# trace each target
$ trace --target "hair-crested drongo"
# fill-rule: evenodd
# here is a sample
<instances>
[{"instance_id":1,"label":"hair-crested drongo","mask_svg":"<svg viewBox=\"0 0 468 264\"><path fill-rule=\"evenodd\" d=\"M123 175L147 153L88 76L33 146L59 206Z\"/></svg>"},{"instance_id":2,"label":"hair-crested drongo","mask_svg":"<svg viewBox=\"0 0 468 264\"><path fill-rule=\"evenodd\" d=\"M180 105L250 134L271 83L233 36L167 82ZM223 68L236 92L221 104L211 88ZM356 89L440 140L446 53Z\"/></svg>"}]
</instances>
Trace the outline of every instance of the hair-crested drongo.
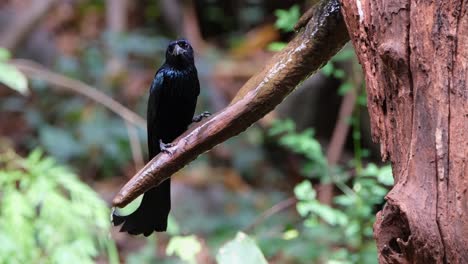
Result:
<instances>
[{"instance_id":1,"label":"hair-crested drongo","mask_svg":"<svg viewBox=\"0 0 468 264\"><path fill-rule=\"evenodd\" d=\"M151 159L162 151L170 153L171 142L187 130L188 126L193 122L197 122L209 115L208 111L194 118L194 114L198 96L200 92L200 87L194 60L194 50L188 41L183 39L170 42L167 48L165 62L156 73L151 85L147 111L147 126L149 157ZM154 231L160 232L166 231L168 215L171 207L170 186L170 178L158 185L145 192L141 203L137 210L127 216L119 215L113 210L112 217L113 225L117 226L123 224L120 231L135 235L142 234L147 237Z\"/></svg>"}]
</instances>

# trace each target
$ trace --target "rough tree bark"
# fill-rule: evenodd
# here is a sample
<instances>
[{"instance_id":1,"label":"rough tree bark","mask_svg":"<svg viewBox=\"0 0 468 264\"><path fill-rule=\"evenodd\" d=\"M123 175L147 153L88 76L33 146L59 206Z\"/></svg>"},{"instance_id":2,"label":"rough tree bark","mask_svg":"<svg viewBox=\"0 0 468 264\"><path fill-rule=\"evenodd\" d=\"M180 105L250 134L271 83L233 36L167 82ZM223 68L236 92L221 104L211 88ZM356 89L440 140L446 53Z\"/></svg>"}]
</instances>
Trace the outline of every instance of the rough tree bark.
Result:
<instances>
[{"instance_id":1,"label":"rough tree bark","mask_svg":"<svg viewBox=\"0 0 468 264\"><path fill-rule=\"evenodd\" d=\"M379 254L379 263L468 263L468 168L467 163L468 143L468 26L467 1L457 0L413 1L407 0L342 0L343 12L350 36L366 75L368 102L373 138L381 143L381 152L383 159L390 158L396 184L387 196L387 204L378 215L374 228Z\"/></svg>"}]
</instances>

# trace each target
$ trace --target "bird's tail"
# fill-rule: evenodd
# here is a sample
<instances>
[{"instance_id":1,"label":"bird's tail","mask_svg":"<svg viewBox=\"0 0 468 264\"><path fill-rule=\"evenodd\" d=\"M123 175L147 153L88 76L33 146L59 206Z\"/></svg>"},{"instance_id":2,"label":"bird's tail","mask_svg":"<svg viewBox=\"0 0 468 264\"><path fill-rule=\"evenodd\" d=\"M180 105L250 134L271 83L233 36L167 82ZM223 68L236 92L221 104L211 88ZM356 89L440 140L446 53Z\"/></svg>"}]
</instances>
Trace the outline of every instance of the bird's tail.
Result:
<instances>
[{"instance_id":1,"label":"bird's tail","mask_svg":"<svg viewBox=\"0 0 468 264\"><path fill-rule=\"evenodd\" d=\"M161 232L166 231L168 215L170 210L171 203L170 196L170 179L167 179L159 185L151 189L144 194L142 201L138 209L131 214L126 216L117 215L116 212L112 212L112 222L115 227L123 223L120 232L126 232L133 235L143 234L145 236L149 236L154 231Z\"/></svg>"}]
</instances>

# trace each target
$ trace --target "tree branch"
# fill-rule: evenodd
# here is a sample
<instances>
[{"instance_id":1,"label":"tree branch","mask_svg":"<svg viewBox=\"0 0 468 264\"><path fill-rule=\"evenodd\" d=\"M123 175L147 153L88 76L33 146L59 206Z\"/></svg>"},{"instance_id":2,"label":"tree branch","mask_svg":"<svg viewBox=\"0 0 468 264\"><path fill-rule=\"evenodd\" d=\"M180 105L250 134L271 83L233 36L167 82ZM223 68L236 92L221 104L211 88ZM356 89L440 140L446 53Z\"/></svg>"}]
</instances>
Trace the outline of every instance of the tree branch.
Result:
<instances>
[{"instance_id":1,"label":"tree branch","mask_svg":"<svg viewBox=\"0 0 468 264\"><path fill-rule=\"evenodd\" d=\"M356 88L347 93L342 100L334 130L326 153L328 166L332 167L336 166L342 154L350 126L348 119L352 116L356 106L357 95L359 90L357 87L361 87L363 82L362 75L356 74L356 70L354 68L352 64L350 76L352 81ZM318 194L318 200L322 203L330 205L333 199L333 191L335 186L343 190L343 188L349 189L338 181L332 171L330 174L331 183L324 183L319 185Z\"/></svg>"},{"instance_id":2,"label":"tree branch","mask_svg":"<svg viewBox=\"0 0 468 264\"><path fill-rule=\"evenodd\" d=\"M347 121L352 115L353 111L355 107L356 95L356 91L353 89L347 93L343 99L340 108L337 121L326 153L328 165L330 168L336 166L342 154L348 133L349 129L349 122ZM336 176L331 171L330 175L331 183L324 183L319 185L318 192L318 200L323 204L331 205L333 200L333 192L335 184L337 184Z\"/></svg>"},{"instance_id":3,"label":"tree branch","mask_svg":"<svg viewBox=\"0 0 468 264\"><path fill-rule=\"evenodd\" d=\"M260 224L272 216L296 204L297 200L296 197L291 197L276 204L267 210L265 211L259 216L248 226L244 229L245 232L249 232L252 230Z\"/></svg>"},{"instance_id":4,"label":"tree branch","mask_svg":"<svg viewBox=\"0 0 468 264\"><path fill-rule=\"evenodd\" d=\"M149 189L159 184L198 156L220 143L240 133L273 109L301 82L327 62L349 39L341 13L340 6L337 0L323 0L315 8L314 14L303 31L298 34L288 45L285 49L274 56L261 72L252 77L243 87L228 107L204 122L186 132L174 141L175 149L172 155L161 153L155 157L143 168L122 188L113 201L114 206L123 207Z\"/></svg>"},{"instance_id":5,"label":"tree branch","mask_svg":"<svg viewBox=\"0 0 468 264\"><path fill-rule=\"evenodd\" d=\"M124 121L126 126L133 158L136 169L143 165L143 152L140 143L136 127L146 128L146 121L140 116L113 99L109 96L95 88L80 81L72 79L60 74L51 71L36 62L22 59L16 59L9 62L29 77L36 77L41 79L60 88L69 90L82 95L102 105L121 117Z\"/></svg>"}]
</instances>

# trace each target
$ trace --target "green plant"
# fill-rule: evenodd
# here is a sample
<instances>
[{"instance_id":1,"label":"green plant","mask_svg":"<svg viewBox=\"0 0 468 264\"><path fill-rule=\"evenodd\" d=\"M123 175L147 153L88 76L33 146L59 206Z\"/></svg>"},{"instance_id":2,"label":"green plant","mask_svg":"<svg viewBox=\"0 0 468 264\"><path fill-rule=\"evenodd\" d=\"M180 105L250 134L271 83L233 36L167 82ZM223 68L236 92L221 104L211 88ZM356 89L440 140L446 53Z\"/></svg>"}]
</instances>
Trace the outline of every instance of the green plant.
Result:
<instances>
[{"instance_id":1,"label":"green plant","mask_svg":"<svg viewBox=\"0 0 468 264\"><path fill-rule=\"evenodd\" d=\"M302 174L307 177L317 178L323 180L329 180L329 170L326 158L323 153L320 143L314 139L314 130L311 128L305 130L301 132L296 132L295 122L287 118L286 120L277 120L269 130L269 136L279 136L278 141L279 144L286 147L296 153L303 155L306 159L306 161L302 168Z\"/></svg>"},{"instance_id":2,"label":"green plant","mask_svg":"<svg viewBox=\"0 0 468 264\"><path fill-rule=\"evenodd\" d=\"M238 232L235 238L228 242L219 249L216 259L218 264L234 264L238 263L251 264L266 264L267 262L261 251L258 247L254 240L244 233Z\"/></svg>"},{"instance_id":3,"label":"green plant","mask_svg":"<svg viewBox=\"0 0 468 264\"><path fill-rule=\"evenodd\" d=\"M51 157L43 157L41 150L35 150L26 158L21 157L9 149L0 151L0 245L0 263L95 263L96 258L107 254L110 263L119 263L114 243L109 238L110 223L109 218L109 211L104 201L90 188L79 180L77 176L68 169L57 164Z\"/></svg>"},{"instance_id":4,"label":"green plant","mask_svg":"<svg viewBox=\"0 0 468 264\"><path fill-rule=\"evenodd\" d=\"M356 92L356 98L354 110L351 117L349 118L349 122L352 127L352 135L354 151L354 159L352 160L353 166L359 174L362 169L362 158L369 156L369 151L361 147L361 110L367 106L367 96L364 82L358 80L362 78L362 72L356 58L354 50L351 46L347 45L338 53L321 69L321 73L330 78L335 78L341 81L341 83L338 89L338 94L342 96L350 92ZM340 63L348 63L351 72L348 74L340 67L336 65Z\"/></svg>"},{"instance_id":5,"label":"green plant","mask_svg":"<svg viewBox=\"0 0 468 264\"><path fill-rule=\"evenodd\" d=\"M181 259L188 263L196 263L196 256L201 250L201 244L197 239L195 235L191 235L187 236L173 236L170 241L166 249L166 255L176 255Z\"/></svg>"},{"instance_id":6,"label":"green plant","mask_svg":"<svg viewBox=\"0 0 468 264\"><path fill-rule=\"evenodd\" d=\"M372 163L359 170L353 176L350 172L354 168L344 168L340 166L330 167L318 141L313 138L313 131L309 129L302 132L296 132L294 122L289 120L275 122L270 131L270 135L279 137L279 144L284 146L298 154L302 154L306 159L304 172L306 176L314 175L323 181L333 182L343 193L335 197L332 205L324 205L317 200L316 193L310 181L306 180L296 186L294 192L298 200L297 211L304 218L303 229L299 234L308 240L311 245L308 258L312 258L316 261L332 263L374 263L377 259L376 249L372 236L372 226L375 219L374 208L383 202L388 187L394 184L390 165L379 167ZM321 240L320 245L314 244Z\"/></svg>"},{"instance_id":7,"label":"green plant","mask_svg":"<svg viewBox=\"0 0 468 264\"><path fill-rule=\"evenodd\" d=\"M342 82L339 87L338 92L341 96L352 90L355 86L352 82L350 76L347 76L344 70L335 64L355 60L355 53L353 48L348 45L329 60L327 64L322 67L321 72L323 75L341 80ZM295 5L288 10L276 10L275 15L278 17L275 23L275 27L285 32L291 32L294 30L294 26L300 18L299 9L298 5ZM267 49L274 52L280 51L286 47L288 43L275 41L268 45ZM363 93L359 93L357 101L362 105L366 106L366 100L365 89L362 89ZM357 66L354 63L353 67Z\"/></svg>"},{"instance_id":8,"label":"green plant","mask_svg":"<svg viewBox=\"0 0 468 264\"><path fill-rule=\"evenodd\" d=\"M277 18L275 25L278 29L280 29L285 32L290 32L294 30L294 27L300 17L300 9L298 5L293 5L289 10L285 10L279 9L275 11L275 14Z\"/></svg>"},{"instance_id":9,"label":"green plant","mask_svg":"<svg viewBox=\"0 0 468 264\"><path fill-rule=\"evenodd\" d=\"M46 153L62 163L91 172L86 174L90 178L110 177L121 174L132 162L131 149L127 126L121 118L108 111L99 104L93 104L86 98L73 93L65 93L58 91L46 82L41 80L41 75L35 75L30 78L30 90L33 95L30 99L19 97L15 94L3 97L0 103L1 110L16 113L22 113L26 121L24 125L31 129L31 133L24 134L19 140L23 146L30 150L39 144ZM54 62L54 71L80 80L93 86L125 104L131 109L140 114L145 113L147 98L143 96L129 98L125 92L127 88L123 83L130 73L120 74L117 81L106 75L106 66L109 48L115 51L119 57L125 58L132 57L125 62L133 63L131 68L141 68L149 62L159 64L165 50L167 38L138 33L116 35L103 33L97 42L86 42L86 44L77 56L59 55ZM6 62L10 55L5 49L0 49L0 81L24 94L26 87L26 78L13 65ZM144 146L147 132L144 128L138 127L138 138Z\"/></svg>"},{"instance_id":10,"label":"green plant","mask_svg":"<svg viewBox=\"0 0 468 264\"><path fill-rule=\"evenodd\" d=\"M274 26L284 32L292 32L294 29L295 24L296 24L300 17L300 9L298 5L294 5L288 10L279 9L275 11L275 15L277 19ZM288 45L284 42L273 42L268 45L267 49L276 52L281 50Z\"/></svg>"},{"instance_id":11,"label":"green plant","mask_svg":"<svg viewBox=\"0 0 468 264\"><path fill-rule=\"evenodd\" d=\"M147 239L147 243L143 249L128 256L127 259L127 263L152 263L156 262L160 263L171 263L175 262L178 263L182 260L182 263L197 263L196 260L197 254L201 252L202 246L196 235L181 235L179 226L170 214L169 219L167 233L170 237L169 241L166 248L165 256L161 256L155 255L154 249L157 245L157 236L151 236ZM132 205L132 207L137 207L136 205Z\"/></svg>"},{"instance_id":12,"label":"green plant","mask_svg":"<svg viewBox=\"0 0 468 264\"><path fill-rule=\"evenodd\" d=\"M0 47L0 82L14 90L24 95L28 93L27 84L27 79L17 68L12 65L7 63L11 56L10 52L6 49Z\"/></svg>"}]
</instances>

